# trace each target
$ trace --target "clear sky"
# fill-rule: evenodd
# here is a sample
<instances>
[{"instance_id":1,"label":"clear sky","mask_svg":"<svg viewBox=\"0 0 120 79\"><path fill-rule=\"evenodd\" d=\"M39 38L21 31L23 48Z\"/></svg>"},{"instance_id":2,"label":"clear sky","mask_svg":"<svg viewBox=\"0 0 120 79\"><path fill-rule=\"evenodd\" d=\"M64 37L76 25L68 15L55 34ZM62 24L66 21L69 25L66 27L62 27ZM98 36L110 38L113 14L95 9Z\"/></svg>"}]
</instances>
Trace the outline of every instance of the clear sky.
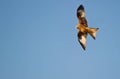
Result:
<instances>
[{"instance_id":1,"label":"clear sky","mask_svg":"<svg viewBox=\"0 0 120 79\"><path fill-rule=\"evenodd\" d=\"M120 0L0 0L0 79L120 79L120 30ZM89 35L87 38L87 44L86 51L84 51L77 40L77 30L75 27L78 23L76 15L76 10L80 4L84 5L88 22L89 27L96 27L100 28L97 34L96 40L94 40Z\"/></svg>"}]
</instances>

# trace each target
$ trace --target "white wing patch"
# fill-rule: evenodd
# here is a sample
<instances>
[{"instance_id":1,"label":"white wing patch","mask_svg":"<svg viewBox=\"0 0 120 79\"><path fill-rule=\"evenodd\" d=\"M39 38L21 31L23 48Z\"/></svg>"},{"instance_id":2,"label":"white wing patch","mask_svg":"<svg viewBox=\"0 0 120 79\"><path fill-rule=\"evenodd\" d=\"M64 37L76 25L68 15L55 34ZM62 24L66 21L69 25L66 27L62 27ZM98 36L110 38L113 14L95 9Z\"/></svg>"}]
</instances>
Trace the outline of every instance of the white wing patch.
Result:
<instances>
[{"instance_id":1,"label":"white wing patch","mask_svg":"<svg viewBox=\"0 0 120 79\"><path fill-rule=\"evenodd\" d=\"M86 48L86 38L84 36L80 36L82 37L80 40L80 41Z\"/></svg>"},{"instance_id":2,"label":"white wing patch","mask_svg":"<svg viewBox=\"0 0 120 79\"><path fill-rule=\"evenodd\" d=\"M81 13L81 17L85 17L85 12L84 12L81 10L77 11L80 13Z\"/></svg>"}]
</instances>

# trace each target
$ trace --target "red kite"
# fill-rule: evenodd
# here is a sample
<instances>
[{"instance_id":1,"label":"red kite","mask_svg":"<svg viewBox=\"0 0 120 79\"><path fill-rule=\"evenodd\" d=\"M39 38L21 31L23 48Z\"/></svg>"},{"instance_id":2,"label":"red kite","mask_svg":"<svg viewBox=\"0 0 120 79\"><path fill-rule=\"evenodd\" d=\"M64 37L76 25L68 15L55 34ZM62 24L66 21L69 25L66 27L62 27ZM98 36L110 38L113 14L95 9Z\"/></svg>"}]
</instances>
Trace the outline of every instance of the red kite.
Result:
<instances>
[{"instance_id":1,"label":"red kite","mask_svg":"<svg viewBox=\"0 0 120 79\"><path fill-rule=\"evenodd\" d=\"M78 29L78 40L84 50L86 49L86 38L89 33L93 38L94 40L96 37L96 32L97 32L99 28L89 28L87 22L85 14L85 11L83 5L80 5L77 10L78 26L77 24L76 28Z\"/></svg>"}]
</instances>

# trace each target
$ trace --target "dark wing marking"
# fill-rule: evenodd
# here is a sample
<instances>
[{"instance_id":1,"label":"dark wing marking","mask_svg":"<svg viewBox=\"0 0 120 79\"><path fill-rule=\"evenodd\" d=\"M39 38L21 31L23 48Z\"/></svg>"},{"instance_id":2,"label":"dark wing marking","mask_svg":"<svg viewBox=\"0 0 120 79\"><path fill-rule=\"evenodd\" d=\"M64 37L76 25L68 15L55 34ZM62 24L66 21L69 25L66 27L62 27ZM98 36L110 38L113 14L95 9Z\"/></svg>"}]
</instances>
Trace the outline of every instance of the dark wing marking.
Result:
<instances>
[{"instance_id":1,"label":"dark wing marking","mask_svg":"<svg viewBox=\"0 0 120 79\"><path fill-rule=\"evenodd\" d=\"M84 9L83 5L80 5L77 10L77 17L80 23L81 24L82 24L87 27L88 27L86 18Z\"/></svg>"},{"instance_id":2,"label":"dark wing marking","mask_svg":"<svg viewBox=\"0 0 120 79\"><path fill-rule=\"evenodd\" d=\"M79 31L78 34L78 40L84 50L86 49L86 41L87 33L84 33Z\"/></svg>"},{"instance_id":3,"label":"dark wing marking","mask_svg":"<svg viewBox=\"0 0 120 79\"><path fill-rule=\"evenodd\" d=\"M81 12L79 11L85 12L84 9L83 5L80 5L77 10L77 17L79 18L81 16Z\"/></svg>"}]
</instances>

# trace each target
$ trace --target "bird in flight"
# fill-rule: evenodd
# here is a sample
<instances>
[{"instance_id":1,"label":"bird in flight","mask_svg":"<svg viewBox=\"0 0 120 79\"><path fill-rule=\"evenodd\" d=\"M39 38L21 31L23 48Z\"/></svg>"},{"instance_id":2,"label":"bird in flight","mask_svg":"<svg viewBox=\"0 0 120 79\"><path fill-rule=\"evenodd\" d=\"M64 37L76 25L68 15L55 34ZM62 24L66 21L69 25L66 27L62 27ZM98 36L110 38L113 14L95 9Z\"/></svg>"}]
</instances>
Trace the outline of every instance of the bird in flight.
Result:
<instances>
[{"instance_id":1,"label":"bird in flight","mask_svg":"<svg viewBox=\"0 0 120 79\"><path fill-rule=\"evenodd\" d=\"M85 14L84 6L82 5L80 5L77 10L78 26L77 24L76 28L78 29L78 40L84 50L86 49L86 39L88 34L90 34L93 38L94 40L96 37L96 32L97 32L99 28L89 28L88 25Z\"/></svg>"}]
</instances>

